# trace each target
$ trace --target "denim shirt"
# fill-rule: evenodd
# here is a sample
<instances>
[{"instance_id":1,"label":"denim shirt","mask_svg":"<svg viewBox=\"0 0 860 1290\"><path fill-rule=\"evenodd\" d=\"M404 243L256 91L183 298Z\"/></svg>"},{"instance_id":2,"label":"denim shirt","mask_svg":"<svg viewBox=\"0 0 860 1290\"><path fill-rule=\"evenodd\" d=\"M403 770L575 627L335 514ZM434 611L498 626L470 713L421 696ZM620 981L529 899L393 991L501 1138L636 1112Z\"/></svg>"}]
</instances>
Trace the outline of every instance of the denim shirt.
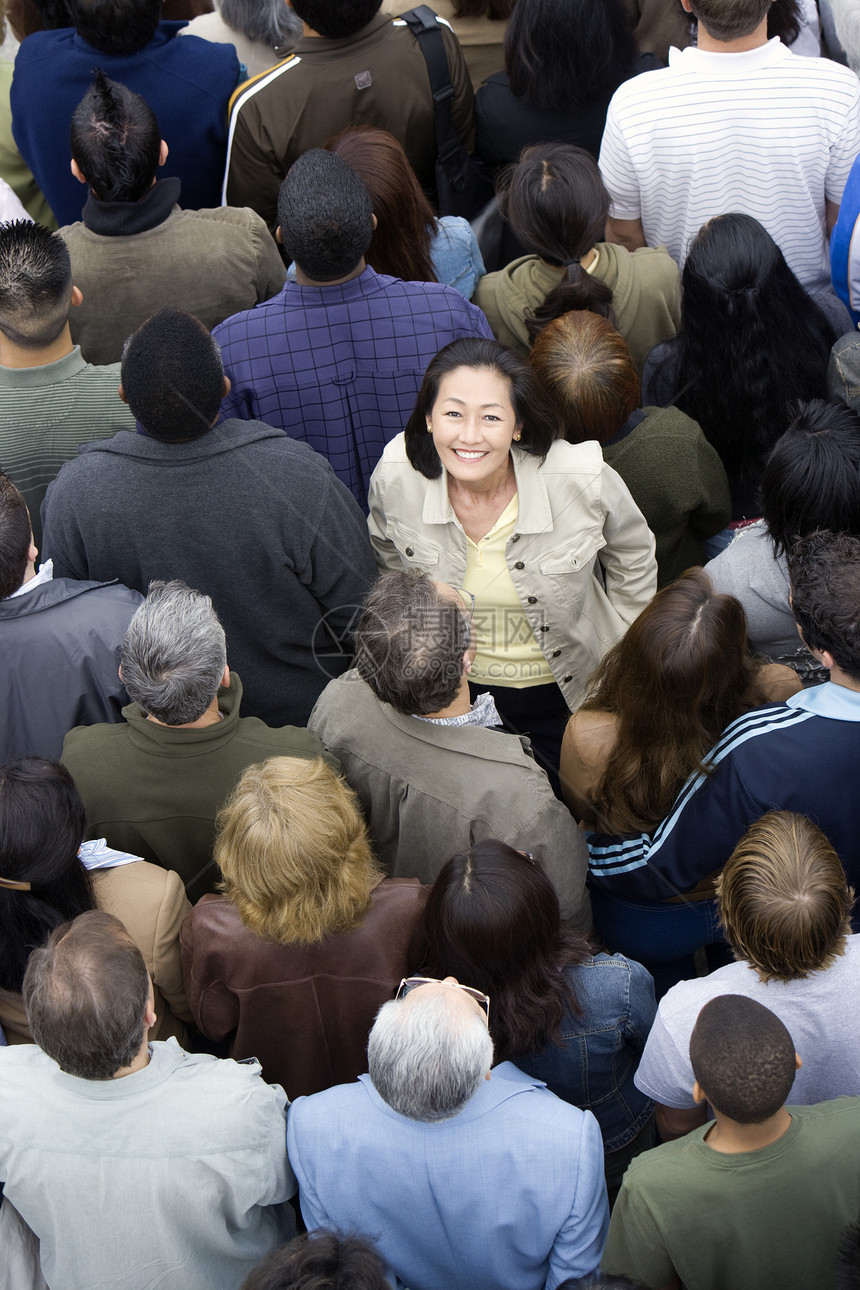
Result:
<instances>
[{"instance_id":1,"label":"denim shirt","mask_svg":"<svg viewBox=\"0 0 860 1290\"><path fill-rule=\"evenodd\" d=\"M578 1016L568 1007L561 1028L561 1046L549 1043L542 1051L510 1059L525 1073L544 1081L552 1092L567 1102L592 1112L600 1124L606 1153L621 1149L641 1131L653 1109L653 1102L636 1088L632 1080L657 1010L651 974L640 964L621 955L600 954L581 964L568 966L564 969L582 1011Z\"/></svg>"}]
</instances>

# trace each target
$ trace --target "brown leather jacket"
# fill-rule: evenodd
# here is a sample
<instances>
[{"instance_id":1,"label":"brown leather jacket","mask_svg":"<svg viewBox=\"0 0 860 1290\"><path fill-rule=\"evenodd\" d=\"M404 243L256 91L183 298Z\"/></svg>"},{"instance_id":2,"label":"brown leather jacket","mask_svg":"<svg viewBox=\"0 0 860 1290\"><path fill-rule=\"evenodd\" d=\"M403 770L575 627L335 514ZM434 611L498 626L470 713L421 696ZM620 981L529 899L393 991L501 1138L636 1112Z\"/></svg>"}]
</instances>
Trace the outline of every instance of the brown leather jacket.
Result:
<instances>
[{"instance_id":1,"label":"brown leather jacket","mask_svg":"<svg viewBox=\"0 0 860 1290\"><path fill-rule=\"evenodd\" d=\"M230 1055L236 1059L257 1057L266 1081L282 1085L291 1100L356 1078L367 1070L366 1048L368 1035L379 1007L393 996L398 983L421 965L422 949L416 928L430 889L413 879L385 879L374 889L368 914L359 926L310 945L286 945L265 941L245 926L232 903L222 896L205 895L192 910L181 929L182 959L191 1010L198 1028L213 1041L231 1036Z\"/></svg>"}]
</instances>

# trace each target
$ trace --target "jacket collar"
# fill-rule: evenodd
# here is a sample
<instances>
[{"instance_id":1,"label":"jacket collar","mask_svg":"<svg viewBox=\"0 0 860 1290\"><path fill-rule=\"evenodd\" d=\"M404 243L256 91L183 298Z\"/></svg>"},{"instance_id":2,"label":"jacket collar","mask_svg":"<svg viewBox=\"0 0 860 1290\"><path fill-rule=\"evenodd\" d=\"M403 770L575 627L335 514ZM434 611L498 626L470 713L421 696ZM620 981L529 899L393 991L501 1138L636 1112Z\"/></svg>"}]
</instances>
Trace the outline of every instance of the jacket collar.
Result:
<instances>
[{"instance_id":1,"label":"jacket collar","mask_svg":"<svg viewBox=\"0 0 860 1290\"><path fill-rule=\"evenodd\" d=\"M181 189L181 180L174 177L161 180L152 185L141 199L131 202L108 202L98 199L91 190L83 209L82 220L88 230L97 235L110 237L134 235L157 227L166 221L178 203Z\"/></svg>"},{"instance_id":2,"label":"jacket collar","mask_svg":"<svg viewBox=\"0 0 860 1290\"><path fill-rule=\"evenodd\" d=\"M513 446L511 450L517 489L518 503L518 514L514 529L518 533L540 533L552 528L552 513L539 459ZM422 517L425 524L445 524L458 523L448 495L448 473L443 469L441 476L427 482Z\"/></svg>"},{"instance_id":3,"label":"jacket collar","mask_svg":"<svg viewBox=\"0 0 860 1290\"><path fill-rule=\"evenodd\" d=\"M239 720L242 694L242 685L237 673L230 672L230 687L218 691L218 704L223 720L198 729L174 728L156 724L148 720L138 704L133 703L122 709L122 715L129 727L129 736L134 746L156 755L169 748L173 754L179 752L193 756L212 751L220 745L231 740L236 733Z\"/></svg>"}]
</instances>

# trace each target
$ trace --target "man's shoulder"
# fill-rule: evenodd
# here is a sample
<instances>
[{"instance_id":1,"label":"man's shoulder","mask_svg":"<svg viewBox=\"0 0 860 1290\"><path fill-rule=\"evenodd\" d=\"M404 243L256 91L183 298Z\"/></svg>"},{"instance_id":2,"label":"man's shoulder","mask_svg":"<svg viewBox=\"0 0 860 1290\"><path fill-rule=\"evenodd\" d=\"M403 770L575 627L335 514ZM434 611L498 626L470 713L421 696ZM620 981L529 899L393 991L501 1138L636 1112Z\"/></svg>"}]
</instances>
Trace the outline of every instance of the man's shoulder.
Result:
<instances>
[{"instance_id":1,"label":"man's shoulder","mask_svg":"<svg viewBox=\"0 0 860 1290\"><path fill-rule=\"evenodd\" d=\"M65 735L61 759L65 763L75 761L76 771L95 761L104 760L108 762L115 758L123 756L124 751L129 745L130 728L126 721L112 723L97 723L92 725L75 727Z\"/></svg>"},{"instance_id":2,"label":"man's shoulder","mask_svg":"<svg viewBox=\"0 0 860 1290\"><path fill-rule=\"evenodd\" d=\"M71 609L73 617L83 618L97 628L100 617L108 617L113 623L118 612L129 619L143 599L141 594L119 583L102 583L89 580L80 581L67 578L54 578L20 597L8 598L0 602L0 620L27 616L31 614L54 611L64 616L67 606Z\"/></svg>"}]
</instances>

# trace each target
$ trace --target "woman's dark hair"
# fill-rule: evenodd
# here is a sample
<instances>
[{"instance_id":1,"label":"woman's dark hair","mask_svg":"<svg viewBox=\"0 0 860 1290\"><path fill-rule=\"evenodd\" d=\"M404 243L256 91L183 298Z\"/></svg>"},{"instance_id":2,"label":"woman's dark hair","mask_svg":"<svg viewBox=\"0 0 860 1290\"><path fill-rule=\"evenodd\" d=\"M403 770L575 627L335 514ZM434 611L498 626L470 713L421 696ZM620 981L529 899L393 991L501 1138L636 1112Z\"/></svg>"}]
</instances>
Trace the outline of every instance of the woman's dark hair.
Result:
<instances>
[{"instance_id":1,"label":"woman's dark hair","mask_svg":"<svg viewBox=\"0 0 860 1290\"><path fill-rule=\"evenodd\" d=\"M557 112L569 111L579 106L601 100L608 102L616 88L630 76L638 52L622 0L525 0L516 4L507 26L504 45L506 70L512 92L534 108Z\"/></svg>"},{"instance_id":2,"label":"woman's dark hair","mask_svg":"<svg viewBox=\"0 0 860 1290\"><path fill-rule=\"evenodd\" d=\"M665 818L686 779L697 770L727 725L748 710L767 701L756 685L760 667L748 648L746 615L736 597L716 593L707 572L695 567L660 590L603 659L590 680L583 710L610 712L617 718L617 739L592 799L600 831L616 834L649 829Z\"/></svg>"},{"instance_id":3,"label":"woman's dark hair","mask_svg":"<svg viewBox=\"0 0 860 1290\"><path fill-rule=\"evenodd\" d=\"M129 55L139 53L153 39L159 24L161 13L161 0L66 0L72 24L83 41L105 55Z\"/></svg>"},{"instance_id":4,"label":"woman's dark hair","mask_svg":"<svg viewBox=\"0 0 860 1290\"><path fill-rule=\"evenodd\" d=\"M826 316L801 286L772 237L757 220L747 215L735 213L718 216L707 223L694 238L683 271L677 405L698 423L719 454L730 476L754 480L760 474L763 458L789 422L789 407L797 400L826 397L826 371L835 333Z\"/></svg>"},{"instance_id":5,"label":"woman's dark hair","mask_svg":"<svg viewBox=\"0 0 860 1290\"><path fill-rule=\"evenodd\" d=\"M849 408L816 399L799 405L791 425L777 441L765 465L761 484L762 512L777 555L786 554L796 540L821 529L860 536L860 416Z\"/></svg>"},{"instance_id":6,"label":"woman's dark hair","mask_svg":"<svg viewBox=\"0 0 860 1290\"><path fill-rule=\"evenodd\" d=\"M525 359L497 341L478 338L461 338L450 343L437 353L425 371L415 407L405 427L405 447L411 465L428 479L438 478L443 470L431 435L427 431L427 421L437 400L440 382L445 375L460 368L492 371L509 382L513 409L522 427L519 449L544 459L554 441L562 435L563 427L558 414L550 403Z\"/></svg>"},{"instance_id":7,"label":"woman's dark hair","mask_svg":"<svg viewBox=\"0 0 860 1290\"><path fill-rule=\"evenodd\" d=\"M325 145L325 150L338 155L358 176L368 191L377 224L364 260L377 272L409 281L437 282L431 256L431 242L436 230L436 221L429 203L400 143L389 132L369 125L351 125L334 136Z\"/></svg>"},{"instance_id":8,"label":"woman's dark hair","mask_svg":"<svg viewBox=\"0 0 860 1290\"><path fill-rule=\"evenodd\" d=\"M615 437L627 420L640 405L640 379L627 343L607 319L588 312L577 311L564 314L549 323L536 339L529 361L542 386L555 401L563 420L567 440L577 444L592 439L603 445Z\"/></svg>"},{"instance_id":9,"label":"woman's dark hair","mask_svg":"<svg viewBox=\"0 0 860 1290\"><path fill-rule=\"evenodd\" d=\"M525 250L551 264L566 268L566 275L525 322L532 339L553 319L571 310L588 310L608 318L614 324L611 289L601 280L588 274L579 262L603 237L610 200L594 158L586 150L563 143L536 144L523 150L517 163L502 173L499 182L499 208Z\"/></svg>"},{"instance_id":10,"label":"woman's dark hair","mask_svg":"<svg viewBox=\"0 0 860 1290\"><path fill-rule=\"evenodd\" d=\"M19 993L32 949L42 946L57 926L96 906L89 874L77 856L85 831L84 807L70 774L61 764L45 759L30 757L8 762L0 771L0 878L31 885L30 890L14 890L0 885L0 988Z\"/></svg>"},{"instance_id":11,"label":"woman's dark hair","mask_svg":"<svg viewBox=\"0 0 860 1290\"><path fill-rule=\"evenodd\" d=\"M570 982L560 968L583 961L591 953L586 943L561 927L557 892L539 864L497 839L486 839L447 860L433 886L423 916L423 929L428 947L427 972L442 979L449 974L491 996L489 1026L497 1062L537 1051L550 1042L558 1042L565 1009L580 1011Z\"/></svg>"},{"instance_id":12,"label":"woman's dark hair","mask_svg":"<svg viewBox=\"0 0 860 1290\"><path fill-rule=\"evenodd\" d=\"M801 30L802 20L798 0L773 0L767 15L767 34L769 39L778 36L784 44L789 45L796 40Z\"/></svg>"}]
</instances>

